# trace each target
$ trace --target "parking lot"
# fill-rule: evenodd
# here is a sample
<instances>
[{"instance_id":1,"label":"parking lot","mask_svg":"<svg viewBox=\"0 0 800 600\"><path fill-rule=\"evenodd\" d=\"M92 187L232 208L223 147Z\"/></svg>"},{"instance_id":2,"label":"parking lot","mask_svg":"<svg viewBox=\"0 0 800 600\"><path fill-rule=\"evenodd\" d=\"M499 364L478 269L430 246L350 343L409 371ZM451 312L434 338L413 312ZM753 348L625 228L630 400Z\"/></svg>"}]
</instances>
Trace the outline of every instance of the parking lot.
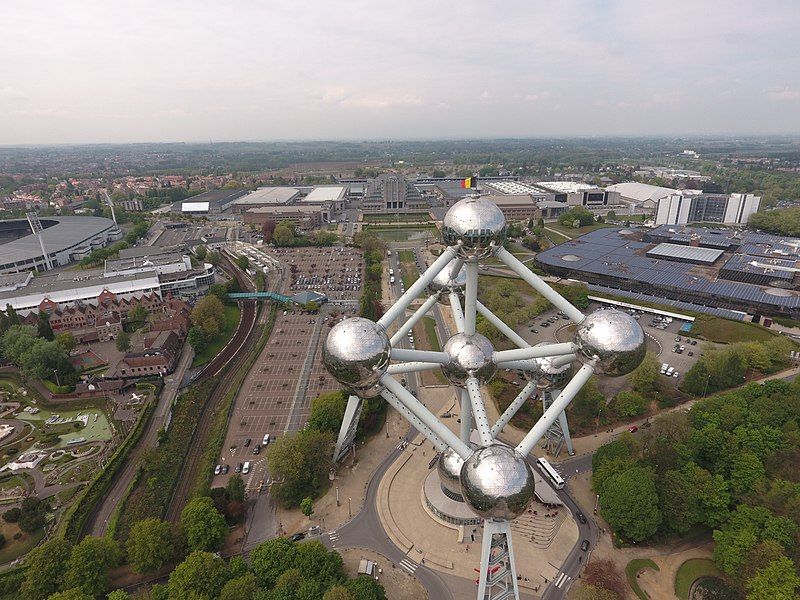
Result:
<instances>
[{"instance_id":1,"label":"parking lot","mask_svg":"<svg viewBox=\"0 0 800 600\"><path fill-rule=\"evenodd\" d=\"M357 302L360 296L364 273L363 253L360 249L341 246L323 248L312 247L294 248L263 248L262 250L288 266L289 275L284 290L288 296L303 291L316 291L325 294L332 302Z\"/></svg>"}]
</instances>

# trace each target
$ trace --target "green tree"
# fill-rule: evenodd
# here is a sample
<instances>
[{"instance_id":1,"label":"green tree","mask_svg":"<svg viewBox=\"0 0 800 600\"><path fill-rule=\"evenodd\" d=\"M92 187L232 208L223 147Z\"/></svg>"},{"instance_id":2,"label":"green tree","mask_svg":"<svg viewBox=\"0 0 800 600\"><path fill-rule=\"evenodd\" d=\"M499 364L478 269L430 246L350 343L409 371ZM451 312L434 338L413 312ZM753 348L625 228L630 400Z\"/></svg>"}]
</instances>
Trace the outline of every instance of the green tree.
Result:
<instances>
[{"instance_id":1,"label":"green tree","mask_svg":"<svg viewBox=\"0 0 800 600\"><path fill-rule=\"evenodd\" d=\"M71 332L67 331L66 332L62 332L56 335L55 339L64 350L64 351L68 356L77 345L77 343Z\"/></svg>"},{"instance_id":2,"label":"green tree","mask_svg":"<svg viewBox=\"0 0 800 600\"><path fill-rule=\"evenodd\" d=\"M795 600L797 587L800 587L800 579L797 574L795 564L788 557L779 557L765 568L757 573L752 579L747 582L747 600L761 600L765 599L776 600Z\"/></svg>"},{"instance_id":3,"label":"green tree","mask_svg":"<svg viewBox=\"0 0 800 600\"><path fill-rule=\"evenodd\" d=\"M648 352L640 365L631 373L627 377L627 381L632 387L634 391L647 397L651 397L658 389L658 378L660 374L660 368L656 358L652 353Z\"/></svg>"},{"instance_id":4,"label":"green tree","mask_svg":"<svg viewBox=\"0 0 800 600\"><path fill-rule=\"evenodd\" d=\"M317 581L326 589L332 585L343 582L345 578L342 557L335 551L328 551L319 541L309 541L297 545L297 549L295 561L295 566L307 579Z\"/></svg>"},{"instance_id":5,"label":"green tree","mask_svg":"<svg viewBox=\"0 0 800 600\"><path fill-rule=\"evenodd\" d=\"M249 267L249 259L246 255L242 255L237 258L237 259L236 263L239 268L244 271L248 269Z\"/></svg>"},{"instance_id":6,"label":"green tree","mask_svg":"<svg viewBox=\"0 0 800 600\"><path fill-rule=\"evenodd\" d=\"M223 303L215 296L209 295L198 301L191 312L191 321L193 326L201 327L200 328L209 340L218 335L222 329L225 319L225 313Z\"/></svg>"},{"instance_id":7,"label":"green tree","mask_svg":"<svg viewBox=\"0 0 800 600\"><path fill-rule=\"evenodd\" d=\"M186 506L181 513L181 526L187 537L188 548L193 551L215 550L219 548L227 531L227 527L223 516L215 507L211 498L207 496L193 498Z\"/></svg>"},{"instance_id":8,"label":"green tree","mask_svg":"<svg viewBox=\"0 0 800 600\"><path fill-rule=\"evenodd\" d=\"M638 393L629 391L621 391L613 398L609 405L610 410L619 418L629 418L638 416L644 414L647 408L647 400Z\"/></svg>"},{"instance_id":9,"label":"green tree","mask_svg":"<svg viewBox=\"0 0 800 600\"><path fill-rule=\"evenodd\" d=\"M208 294L216 296L220 301L224 303L226 301L228 292L227 286L224 284L212 284L208 290Z\"/></svg>"},{"instance_id":10,"label":"green tree","mask_svg":"<svg viewBox=\"0 0 800 600\"><path fill-rule=\"evenodd\" d=\"M118 565L121 558L121 552L116 541L110 538L88 536L72 548L62 586L64 589L79 588L91 596L98 596L105 593L109 586L109 569Z\"/></svg>"},{"instance_id":11,"label":"green tree","mask_svg":"<svg viewBox=\"0 0 800 600\"><path fill-rule=\"evenodd\" d=\"M127 318L129 322L137 324L137 326L141 326L147 320L148 316L148 311L140 302L130 309L127 315Z\"/></svg>"},{"instance_id":12,"label":"green tree","mask_svg":"<svg viewBox=\"0 0 800 600\"><path fill-rule=\"evenodd\" d=\"M202 353L207 347L206 336L202 328L196 325L191 327L188 333L187 340L191 347L192 347L196 354Z\"/></svg>"},{"instance_id":13,"label":"green tree","mask_svg":"<svg viewBox=\"0 0 800 600\"><path fill-rule=\"evenodd\" d=\"M226 487L226 496L229 501L243 502L245 498L245 484L242 476L238 474L234 474L228 481Z\"/></svg>"},{"instance_id":14,"label":"green tree","mask_svg":"<svg viewBox=\"0 0 800 600\"><path fill-rule=\"evenodd\" d=\"M345 585L348 590L356 600L386 600L386 596L384 588L376 581L371 577L362 575L348 581Z\"/></svg>"},{"instance_id":15,"label":"green tree","mask_svg":"<svg viewBox=\"0 0 800 600\"><path fill-rule=\"evenodd\" d=\"M308 496L315 497L327 483L327 479L331 466L331 455L334 439L331 433L307 429L279 437L270 447L267 456L267 461L273 478L279 482L272 485L272 496L285 506L297 506L303 498Z\"/></svg>"},{"instance_id":16,"label":"green tree","mask_svg":"<svg viewBox=\"0 0 800 600\"><path fill-rule=\"evenodd\" d=\"M76 587L77 588L72 588L62 592L55 593L48 597L48 600L94 600L94 596L84 591L83 589Z\"/></svg>"},{"instance_id":17,"label":"green tree","mask_svg":"<svg viewBox=\"0 0 800 600\"><path fill-rule=\"evenodd\" d=\"M614 210L609 210L606 216L607 221L614 221L618 218Z\"/></svg>"},{"instance_id":18,"label":"green tree","mask_svg":"<svg viewBox=\"0 0 800 600\"><path fill-rule=\"evenodd\" d=\"M635 541L642 541L653 535L660 525L662 517L658 507L658 497L652 473L648 468L634 467L610 477L603 486L600 498L600 504L603 515L611 526L622 536Z\"/></svg>"},{"instance_id":19,"label":"green tree","mask_svg":"<svg viewBox=\"0 0 800 600\"><path fill-rule=\"evenodd\" d=\"M117 589L108 594L107 600L131 600L131 595L121 589Z\"/></svg>"},{"instance_id":20,"label":"green tree","mask_svg":"<svg viewBox=\"0 0 800 600\"><path fill-rule=\"evenodd\" d=\"M659 502L659 507L663 517L662 525L680 535L685 535L695 524L700 523L703 515L700 505L699 493L690 477L681 470L667 470L658 484Z\"/></svg>"},{"instance_id":21,"label":"green tree","mask_svg":"<svg viewBox=\"0 0 800 600\"><path fill-rule=\"evenodd\" d=\"M295 565L297 553L297 548L295 544L286 538L274 538L259 545L252 551L250 556L251 566L260 586L269 589L273 587L280 576Z\"/></svg>"},{"instance_id":22,"label":"green tree","mask_svg":"<svg viewBox=\"0 0 800 600\"><path fill-rule=\"evenodd\" d=\"M197 259L201 261L205 260L208 251L207 250L206 246L202 245L198 245L200 246L195 247L194 252Z\"/></svg>"},{"instance_id":23,"label":"green tree","mask_svg":"<svg viewBox=\"0 0 800 600\"><path fill-rule=\"evenodd\" d=\"M228 578L228 570L222 559L208 552L194 551L170 573L168 584L169 600L197 600L203 598L211 599L218 598Z\"/></svg>"},{"instance_id":24,"label":"green tree","mask_svg":"<svg viewBox=\"0 0 800 600\"><path fill-rule=\"evenodd\" d=\"M306 516L310 516L313 512L313 499L310 497L306 497L301 501L300 506L302 514Z\"/></svg>"},{"instance_id":25,"label":"green tree","mask_svg":"<svg viewBox=\"0 0 800 600\"><path fill-rule=\"evenodd\" d=\"M575 596L576 600L620 600L621 597L614 592L613 591L592 585L584 585L575 591Z\"/></svg>"},{"instance_id":26,"label":"green tree","mask_svg":"<svg viewBox=\"0 0 800 600\"><path fill-rule=\"evenodd\" d=\"M217 266L221 259L220 252L213 250L208 252L206 259L208 263L212 264L213 266Z\"/></svg>"},{"instance_id":27,"label":"green tree","mask_svg":"<svg viewBox=\"0 0 800 600\"><path fill-rule=\"evenodd\" d=\"M285 247L293 246L295 242L295 228L292 222L286 221L282 221L276 225L273 235L273 241L276 246Z\"/></svg>"},{"instance_id":28,"label":"green tree","mask_svg":"<svg viewBox=\"0 0 800 600\"><path fill-rule=\"evenodd\" d=\"M327 590L322 600L355 600L355 598L348 590L345 586L340 585L336 585Z\"/></svg>"},{"instance_id":29,"label":"green tree","mask_svg":"<svg viewBox=\"0 0 800 600\"><path fill-rule=\"evenodd\" d=\"M50 341L54 340L54 334L49 320L51 315L43 311L39 311L37 319L37 333L38 337Z\"/></svg>"},{"instance_id":30,"label":"green tree","mask_svg":"<svg viewBox=\"0 0 800 600\"><path fill-rule=\"evenodd\" d=\"M239 577L229 580L222 588L220 593L219 600L253 600L256 593L259 589L256 577L253 573L247 573Z\"/></svg>"},{"instance_id":31,"label":"green tree","mask_svg":"<svg viewBox=\"0 0 800 600\"><path fill-rule=\"evenodd\" d=\"M130 349L131 345L130 340L130 335L124 331L120 331L117 335L115 344L118 351L122 352L126 352Z\"/></svg>"},{"instance_id":32,"label":"green tree","mask_svg":"<svg viewBox=\"0 0 800 600\"><path fill-rule=\"evenodd\" d=\"M126 542L126 548L128 559L134 571L138 573L147 573L159 570L172 559L174 550L173 536L169 524L154 518L149 518L135 523L131 529Z\"/></svg>"},{"instance_id":33,"label":"green tree","mask_svg":"<svg viewBox=\"0 0 800 600\"><path fill-rule=\"evenodd\" d=\"M733 458L731 472L729 478L731 489L735 494L743 494L753 489L756 483L762 481L765 476L765 471L764 466L760 459L754 453L745 451L737 454Z\"/></svg>"},{"instance_id":34,"label":"green tree","mask_svg":"<svg viewBox=\"0 0 800 600\"><path fill-rule=\"evenodd\" d=\"M321 431L325 431L338 433L340 427L343 419L348 399L347 393L343 391L334 391L320 394L312 400L311 411L308 422L308 427Z\"/></svg>"},{"instance_id":35,"label":"green tree","mask_svg":"<svg viewBox=\"0 0 800 600\"><path fill-rule=\"evenodd\" d=\"M69 543L60 538L53 538L31 551L26 562L25 578L22 584L21 591L22 597L26 600L45 600L51 595L58 591L66 571L71 549Z\"/></svg>"}]
</instances>

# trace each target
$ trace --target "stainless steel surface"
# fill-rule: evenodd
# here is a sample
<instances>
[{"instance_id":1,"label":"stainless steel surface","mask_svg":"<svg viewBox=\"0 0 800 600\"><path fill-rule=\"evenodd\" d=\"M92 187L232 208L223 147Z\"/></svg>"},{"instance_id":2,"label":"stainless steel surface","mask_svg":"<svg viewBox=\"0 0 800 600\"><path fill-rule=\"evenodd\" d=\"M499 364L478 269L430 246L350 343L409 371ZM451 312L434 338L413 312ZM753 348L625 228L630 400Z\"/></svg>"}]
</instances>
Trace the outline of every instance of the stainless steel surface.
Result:
<instances>
[{"instance_id":1,"label":"stainless steel surface","mask_svg":"<svg viewBox=\"0 0 800 600\"><path fill-rule=\"evenodd\" d=\"M474 198L470 197L461 200L450 208L443 219L442 233L445 244L451 246L460 241L462 245L458 250L458 255L463 258L483 258L491 255L497 248L502 247L506 234L506 221L503 214L496 204L485 198Z\"/></svg>"},{"instance_id":2,"label":"stainless steel surface","mask_svg":"<svg viewBox=\"0 0 800 600\"><path fill-rule=\"evenodd\" d=\"M449 448L442 453L437 465L437 470L440 480L442 486L451 492L455 494L461 495L460 477L461 469L464 463L464 459L453 450Z\"/></svg>"},{"instance_id":3,"label":"stainless steel surface","mask_svg":"<svg viewBox=\"0 0 800 600\"><path fill-rule=\"evenodd\" d=\"M455 291L463 301L464 290L466 283L466 270L461 268L454 279L450 277L451 269L445 268L437 274L428 286L429 291L433 294L437 292L441 292L438 301L442 304L449 304L448 294Z\"/></svg>"},{"instance_id":4,"label":"stainless steel surface","mask_svg":"<svg viewBox=\"0 0 800 600\"><path fill-rule=\"evenodd\" d=\"M380 394L381 386L377 385L381 377L386 371L390 357L390 342L385 330L375 322L359 317L353 317L340 322L330 330L322 349L322 361L329 373L340 383L362 397L374 397Z\"/></svg>"},{"instance_id":5,"label":"stainless steel surface","mask_svg":"<svg viewBox=\"0 0 800 600\"><path fill-rule=\"evenodd\" d=\"M460 387L464 387L470 372L477 378L481 385L487 383L492 377L496 371L496 366L492 361L493 347L491 343L484 335L476 334L469 336L461 332L452 336L445 344L443 352L448 355L450 363L442 366L442 371L449 381Z\"/></svg>"},{"instance_id":6,"label":"stainless steel surface","mask_svg":"<svg viewBox=\"0 0 800 600\"><path fill-rule=\"evenodd\" d=\"M487 520L513 520L525 511L534 496L534 476L528 463L512 449L503 445L496 444L478 450L466 459L460 473L461 494L475 513Z\"/></svg>"},{"instance_id":7,"label":"stainless steel surface","mask_svg":"<svg viewBox=\"0 0 800 600\"><path fill-rule=\"evenodd\" d=\"M613 309L595 311L587 316L577 329L574 339L577 349L578 358L585 364L595 360L594 367L597 372L612 377L626 375L635 369L642 361L646 352L646 342L643 330L637 321L626 313Z\"/></svg>"}]
</instances>

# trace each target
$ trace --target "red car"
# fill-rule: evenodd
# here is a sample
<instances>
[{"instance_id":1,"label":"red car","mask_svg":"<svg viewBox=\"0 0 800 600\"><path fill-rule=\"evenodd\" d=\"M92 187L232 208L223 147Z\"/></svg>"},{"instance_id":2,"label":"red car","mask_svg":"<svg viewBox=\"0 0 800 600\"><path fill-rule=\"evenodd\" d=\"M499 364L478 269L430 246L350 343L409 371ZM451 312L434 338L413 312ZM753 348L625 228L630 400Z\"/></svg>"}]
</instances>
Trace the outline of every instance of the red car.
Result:
<instances>
[{"instance_id":1,"label":"red car","mask_svg":"<svg viewBox=\"0 0 800 600\"><path fill-rule=\"evenodd\" d=\"M628 428L628 430L629 432L634 433L639 430L638 426L634 425L633 425Z\"/></svg>"}]
</instances>

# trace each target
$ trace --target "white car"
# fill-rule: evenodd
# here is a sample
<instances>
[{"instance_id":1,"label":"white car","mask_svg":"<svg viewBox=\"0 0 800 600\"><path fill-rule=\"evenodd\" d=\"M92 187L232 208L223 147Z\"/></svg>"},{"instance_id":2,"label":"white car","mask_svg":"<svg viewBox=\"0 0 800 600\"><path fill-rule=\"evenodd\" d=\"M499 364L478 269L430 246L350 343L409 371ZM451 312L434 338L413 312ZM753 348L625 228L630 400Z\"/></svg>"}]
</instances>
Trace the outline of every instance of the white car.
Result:
<instances>
[{"instance_id":1,"label":"white car","mask_svg":"<svg viewBox=\"0 0 800 600\"><path fill-rule=\"evenodd\" d=\"M246 474L249 473L251 466L251 465L250 461L247 461L243 463L242 474Z\"/></svg>"},{"instance_id":2,"label":"white car","mask_svg":"<svg viewBox=\"0 0 800 600\"><path fill-rule=\"evenodd\" d=\"M269 444L271 437L269 433L265 434L262 441L262 445L265 446Z\"/></svg>"}]
</instances>

